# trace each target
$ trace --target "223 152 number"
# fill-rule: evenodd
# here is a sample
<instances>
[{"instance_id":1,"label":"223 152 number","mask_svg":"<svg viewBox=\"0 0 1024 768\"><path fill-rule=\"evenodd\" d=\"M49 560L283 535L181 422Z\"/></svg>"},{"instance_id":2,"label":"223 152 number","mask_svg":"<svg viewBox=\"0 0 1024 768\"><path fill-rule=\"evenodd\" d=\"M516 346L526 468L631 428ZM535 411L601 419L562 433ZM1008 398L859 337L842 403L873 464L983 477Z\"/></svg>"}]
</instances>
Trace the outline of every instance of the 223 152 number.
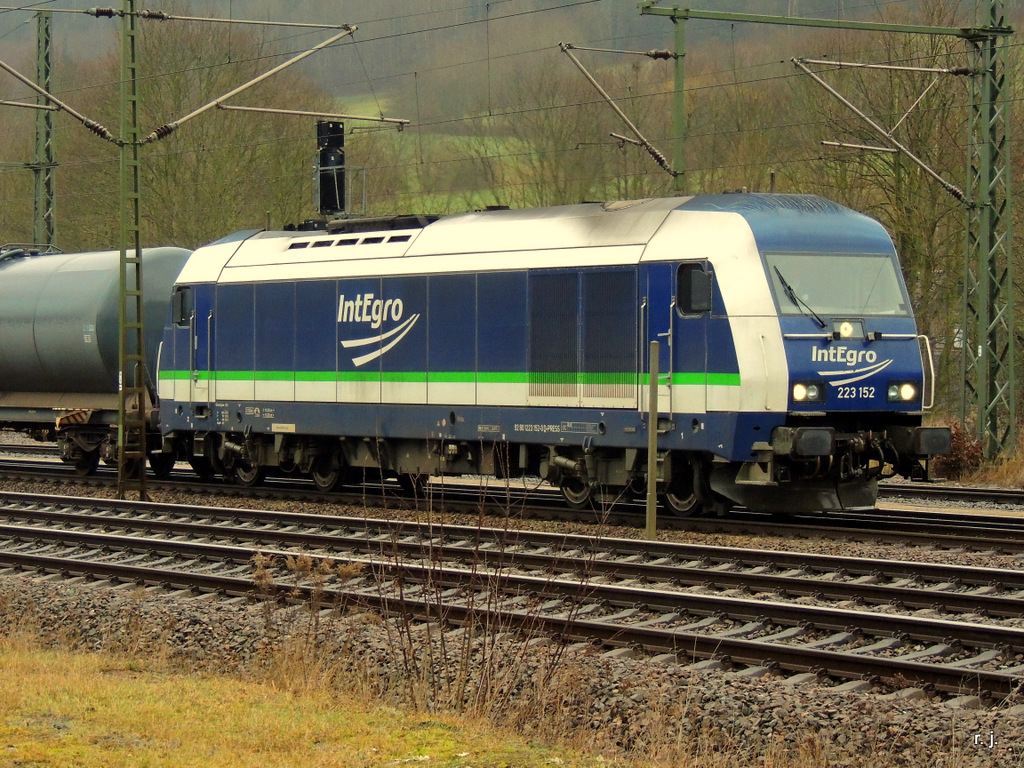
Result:
<instances>
[{"instance_id":1,"label":"223 152 number","mask_svg":"<svg viewBox=\"0 0 1024 768\"><path fill-rule=\"evenodd\" d=\"M859 387L849 386L840 386L836 388L837 397L840 399L870 399L875 397L875 387L871 386L863 386Z\"/></svg>"}]
</instances>

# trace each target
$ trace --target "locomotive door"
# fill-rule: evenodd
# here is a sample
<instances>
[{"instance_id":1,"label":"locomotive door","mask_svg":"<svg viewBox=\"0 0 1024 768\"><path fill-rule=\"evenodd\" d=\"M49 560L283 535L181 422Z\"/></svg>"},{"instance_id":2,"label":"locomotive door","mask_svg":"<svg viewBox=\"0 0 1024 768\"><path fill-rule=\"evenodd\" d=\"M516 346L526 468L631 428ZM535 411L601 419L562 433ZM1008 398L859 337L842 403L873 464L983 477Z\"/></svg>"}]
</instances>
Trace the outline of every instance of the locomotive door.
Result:
<instances>
[{"instance_id":1,"label":"locomotive door","mask_svg":"<svg viewBox=\"0 0 1024 768\"><path fill-rule=\"evenodd\" d=\"M712 302L711 286L712 276L709 265L703 261L688 261L676 265L673 282L674 290L674 304L671 312L674 320L673 337L673 409L675 413L704 414L707 408L709 358L713 352L709 347L709 321Z\"/></svg>"},{"instance_id":2,"label":"locomotive door","mask_svg":"<svg viewBox=\"0 0 1024 768\"><path fill-rule=\"evenodd\" d=\"M648 266L646 292L646 335L642 350L641 391L639 401L642 409L646 409L648 400L646 393L649 385L648 375L651 369L650 360L650 341L659 341L659 354L658 369L659 373L658 400L659 413L672 413L672 346L674 318L674 265L666 263L652 263Z\"/></svg>"},{"instance_id":3,"label":"locomotive door","mask_svg":"<svg viewBox=\"0 0 1024 768\"><path fill-rule=\"evenodd\" d=\"M706 262L694 261L677 264L660 263L649 265L647 292L648 331L644 354L644 371L649 371L649 342L656 339L659 343L659 411L663 413L684 414L701 414L706 411L707 395L707 327L711 302L711 275Z\"/></svg>"},{"instance_id":4,"label":"locomotive door","mask_svg":"<svg viewBox=\"0 0 1024 768\"><path fill-rule=\"evenodd\" d=\"M205 404L208 408L216 396L213 388L212 373L214 291L212 286L196 286L193 292L194 302L190 325L190 399L193 404Z\"/></svg>"}]
</instances>

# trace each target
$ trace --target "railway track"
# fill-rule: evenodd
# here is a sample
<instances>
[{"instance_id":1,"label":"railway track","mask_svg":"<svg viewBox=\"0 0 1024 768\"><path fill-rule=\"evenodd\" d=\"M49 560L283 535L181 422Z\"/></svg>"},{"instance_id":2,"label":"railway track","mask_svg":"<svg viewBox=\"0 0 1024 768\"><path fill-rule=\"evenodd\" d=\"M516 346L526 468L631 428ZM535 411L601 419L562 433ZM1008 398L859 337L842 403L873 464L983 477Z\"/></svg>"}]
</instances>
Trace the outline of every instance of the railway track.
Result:
<instances>
[{"instance_id":1,"label":"railway track","mask_svg":"<svg viewBox=\"0 0 1024 768\"><path fill-rule=\"evenodd\" d=\"M1002 488L961 486L945 483L883 483L879 486L879 498L885 500L910 500L929 503L952 502L967 504L978 504L1003 505L1011 507L1024 507L1024 488Z\"/></svg>"},{"instance_id":2,"label":"railway track","mask_svg":"<svg viewBox=\"0 0 1024 768\"><path fill-rule=\"evenodd\" d=\"M0 568L203 593L319 602L460 625L471 623L592 643L620 653L642 653L703 666L740 666L751 676L773 672L831 684L867 685L864 679L930 688L950 694L1016 695L1024 679L1024 574L1018 569L981 568L644 541L503 529L233 509L3 494L0 498Z\"/></svg>"},{"instance_id":3,"label":"railway track","mask_svg":"<svg viewBox=\"0 0 1024 768\"><path fill-rule=\"evenodd\" d=\"M935 504L950 503L965 505L986 505L1024 510L1024 489L961 486L945 483L882 482L879 486L879 501L884 502L910 501ZM74 470L70 466L57 462L57 450L52 444L18 443L0 443L0 470L11 472L26 471L51 472L56 468L56 473L62 475L74 475ZM186 465L182 465L180 476L185 479L191 474ZM100 466L101 476L108 474L106 467ZM552 492L552 496L560 498L559 494Z\"/></svg>"},{"instance_id":4,"label":"railway track","mask_svg":"<svg viewBox=\"0 0 1024 768\"><path fill-rule=\"evenodd\" d=\"M677 518L659 514L660 529L708 534L770 536L798 540L825 537L839 541L941 550L1014 555L1024 553L1024 502L1018 507L973 510L967 509L883 508L814 515L774 516L738 509L721 518ZM396 483L374 483L331 494L317 493L309 482L286 477L269 479L262 487L248 488L228 482L201 483L190 479L184 469L169 481L148 480L152 492L198 494L227 500L249 498L270 502L299 500L339 506L379 507L397 515L432 509L477 520L482 515L498 518L585 523L641 528L645 525L642 505L620 502L590 511L570 510L554 489L495 486L486 487L472 482L443 480L428 483L425 499L405 498ZM0 467L0 479L14 482L53 481L66 483L71 495L84 485L88 492L117 486L112 471L103 471L89 478L80 478L69 468L30 461ZM975 489L982 499L990 498L988 489ZM906 483L894 489L905 494Z\"/></svg>"}]
</instances>

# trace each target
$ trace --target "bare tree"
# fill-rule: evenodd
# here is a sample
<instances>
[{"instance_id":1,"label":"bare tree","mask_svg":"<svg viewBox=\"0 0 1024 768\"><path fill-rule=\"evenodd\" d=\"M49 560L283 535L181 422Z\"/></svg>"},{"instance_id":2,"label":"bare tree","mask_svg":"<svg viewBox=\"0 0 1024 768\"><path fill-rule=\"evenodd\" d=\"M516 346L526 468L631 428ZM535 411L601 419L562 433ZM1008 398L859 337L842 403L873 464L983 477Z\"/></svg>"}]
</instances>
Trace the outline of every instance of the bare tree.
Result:
<instances>
[{"instance_id":1,"label":"bare tree","mask_svg":"<svg viewBox=\"0 0 1024 768\"><path fill-rule=\"evenodd\" d=\"M873 215L884 223L894 239L921 330L930 336L939 355L939 394L951 397L939 406L955 407L960 364L957 333L962 323L961 307L965 216L962 205L920 168L899 154L858 151L824 152L821 159L810 164L807 186ZM831 76L838 90L948 180L961 186L965 159L967 96L963 80L927 73L855 69ZM891 34L862 42L859 51L847 41L847 54L862 62L880 62L927 67L953 67L967 64L962 42L947 37ZM808 102L824 128L819 138L873 146L886 146L885 140L816 84L806 83ZM955 1L926 4L924 24L954 26L957 8Z\"/></svg>"},{"instance_id":2,"label":"bare tree","mask_svg":"<svg viewBox=\"0 0 1024 768\"><path fill-rule=\"evenodd\" d=\"M478 119L481 134L464 146L474 159L483 178L490 181L490 192L496 204L527 207L579 202L593 197L605 173L600 146L604 116L595 95L577 73L556 58L545 62L507 83L500 102L506 105L503 113Z\"/></svg>"},{"instance_id":3,"label":"bare tree","mask_svg":"<svg viewBox=\"0 0 1024 768\"><path fill-rule=\"evenodd\" d=\"M165 140L142 147L142 223L144 244L174 244L193 247L239 229L296 222L312 216L312 171L315 146L314 120L285 116L215 110L192 121ZM144 134L218 97L278 63L270 44L259 34L235 27L163 23L141 29L139 51L141 79L139 86L140 124ZM60 129L64 156L72 158L61 174L65 243L73 248L110 247L117 242L118 156L113 146L65 122ZM79 83L102 84L76 92L81 110L116 130L119 122L118 54L77 69ZM309 83L289 69L236 98L235 104L324 110L331 103Z\"/></svg>"},{"instance_id":4,"label":"bare tree","mask_svg":"<svg viewBox=\"0 0 1024 768\"><path fill-rule=\"evenodd\" d=\"M33 159L36 110L10 106L0 106L0 243L29 243L33 238L33 210L34 176L27 166ZM0 73L0 98L20 103L36 104L36 95L5 73ZM5 51L3 60L21 73L32 72L32 59L28 51L19 56L13 51Z\"/></svg>"}]
</instances>

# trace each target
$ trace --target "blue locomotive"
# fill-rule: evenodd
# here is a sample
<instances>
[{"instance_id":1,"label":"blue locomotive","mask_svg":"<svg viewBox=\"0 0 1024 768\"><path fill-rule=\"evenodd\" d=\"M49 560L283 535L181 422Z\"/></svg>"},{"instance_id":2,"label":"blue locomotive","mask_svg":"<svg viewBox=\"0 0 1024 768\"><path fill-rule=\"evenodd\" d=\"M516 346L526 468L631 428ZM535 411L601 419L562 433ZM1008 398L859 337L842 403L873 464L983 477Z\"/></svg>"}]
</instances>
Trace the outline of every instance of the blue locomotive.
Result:
<instances>
[{"instance_id":1,"label":"blue locomotive","mask_svg":"<svg viewBox=\"0 0 1024 768\"><path fill-rule=\"evenodd\" d=\"M817 196L730 194L572 205L530 210L490 210L436 218L403 217L336 222L319 232L241 232L194 251L178 275L159 355L158 388L162 455L189 460L200 473L225 473L254 484L268 471L300 472L326 490L372 473L416 491L430 475L537 476L557 486L575 507L645 491L648 429L658 429L657 486L667 510L683 515L740 505L767 511L833 510L874 504L878 479L895 473L922 478L930 456L950 451L949 429L921 425L930 402L927 340L919 335L891 239L877 221ZM659 340L658 419L649 425L646 412L651 340Z\"/></svg>"}]
</instances>

